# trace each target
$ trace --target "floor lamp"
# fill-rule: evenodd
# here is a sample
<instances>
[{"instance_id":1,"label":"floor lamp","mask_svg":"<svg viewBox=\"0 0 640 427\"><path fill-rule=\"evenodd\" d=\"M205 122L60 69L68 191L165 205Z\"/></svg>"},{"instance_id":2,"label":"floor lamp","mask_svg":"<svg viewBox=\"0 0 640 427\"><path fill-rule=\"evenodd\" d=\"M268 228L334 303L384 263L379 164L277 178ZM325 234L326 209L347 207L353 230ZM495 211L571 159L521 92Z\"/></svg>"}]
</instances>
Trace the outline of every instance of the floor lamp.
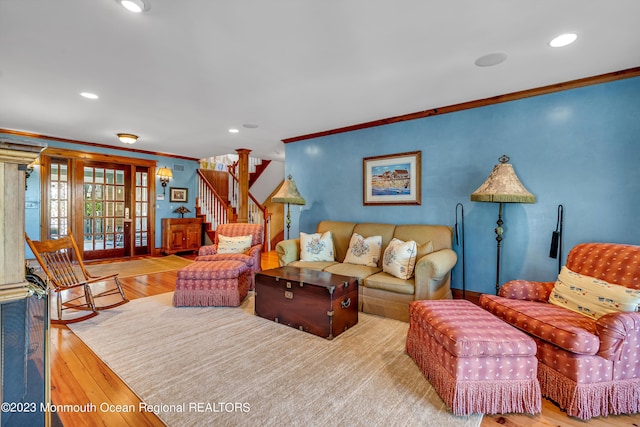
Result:
<instances>
[{"instance_id":1,"label":"floor lamp","mask_svg":"<svg viewBox=\"0 0 640 427\"><path fill-rule=\"evenodd\" d=\"M293 180L290 174L276 194L272 197L271 202L287 204L286 226L287 230L287 240L289 239L290 227L291 222L290 217L290 204L299 205L305 205L306 203L304 198L300 194L294 181Z\"/></svg>"},{"instance_id":2,"label":"floor lamp","mask_svg":"<svg viewBox=\"0 0 640 427\"><path fill-rule=\"evenodd\" d=\"M474 192L470 196L471 201L499 203L499 210L497 224L495 229L497 245L496 286L496 295L500 288L500 274L501 246L502 236L504 232L502 216L503 208L503 203L535 203L535 196L528 191L519 180L511 164L507 163L510 159L505 154L499 158L500 163L495 165L490 175L480 187Z\"/></svg>"}]
</instances>

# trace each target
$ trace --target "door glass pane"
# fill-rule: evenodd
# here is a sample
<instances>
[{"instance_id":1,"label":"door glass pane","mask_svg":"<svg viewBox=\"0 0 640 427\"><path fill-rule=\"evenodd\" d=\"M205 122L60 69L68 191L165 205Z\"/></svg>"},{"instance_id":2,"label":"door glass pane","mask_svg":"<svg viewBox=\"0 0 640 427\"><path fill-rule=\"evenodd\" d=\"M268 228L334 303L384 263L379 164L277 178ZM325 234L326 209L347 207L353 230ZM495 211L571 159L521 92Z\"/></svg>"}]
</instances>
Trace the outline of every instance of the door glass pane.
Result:
<instances>
[{"instance_id":1,"label":"door glass pane","mask_svg":"<svg viewBox=\"0 0 640 427\"><path fill-rule=\"evenodd\" d=\"M68 200L68 188L69 184L66 182L60 181L59 184L59 198L62 200ZM66 174L60 176L62 178L66 179Z\"/></svg>"},{"instance_id":2,"label":"door glass pane","mask_svg":"<svg viewBox=\"0 0 640 427\"><path fill-rule=\"evenodd\" d=\"M114 224L114 218L106 218L105 223L107 232L112 233L115 231Z\"/></svg>"},{"instance_id":3,"label":"door glass pane","mask_svg":"<svg viewBox=\"0 0 640 427\"><path fill-rule=\"evenodd\" d=\"M100 168L95 168L94 171L94 177L95 175L94 182L97 183L104 183L105 171L104 169Z\"/></svg>"}]
</instances>

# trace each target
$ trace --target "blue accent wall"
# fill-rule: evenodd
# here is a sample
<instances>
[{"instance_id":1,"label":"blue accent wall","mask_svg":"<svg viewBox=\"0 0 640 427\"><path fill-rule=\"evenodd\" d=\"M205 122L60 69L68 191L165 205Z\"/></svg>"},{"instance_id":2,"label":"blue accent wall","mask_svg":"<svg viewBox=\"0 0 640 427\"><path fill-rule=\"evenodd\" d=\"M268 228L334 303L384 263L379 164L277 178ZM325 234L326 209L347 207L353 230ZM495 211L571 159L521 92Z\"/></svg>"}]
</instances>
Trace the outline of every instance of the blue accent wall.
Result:
<instances>
[{"instance_id":1,"label":"blue accent wall","mask_svg":"<svg viewBox=\"0 0 640 427\"><path fill-rule=\"evenodd\" d=\"M307 203L303 206L292 206L291 238L302 232L314 232L318 222L324 219L361 222L416 223L454 225L457 202L464 206L466 290L494 294L496 279L496 243L495 230L499 204L471 202L469 196L483 183L502 154L506 154L524 186L538 198L536 204L504 204L501 283L513 279L554 281L558 271L558 261L549 257L551 235L556 226L558 204L564 205L563 260L573 245L589 241L640 244L640 77L626 79L467 110L354 131L286 144L285 175L291 174ZM418 206L363 206L362 158L367 157L422 150L422 203ZM462 289L462 262L460 258L454 270L452 287ZM462 248L454 243L454 248L460 257Z\"/></svg>"},{"instance_id":2,"label":"blue accent wall","mask_svg":"<svg viewBox=\"0 0 640 427\"><path fill-rule=\"evenodd\" d=\"M150 160L157 160L157 168L165 166L173 169L173 179L167 184L165 200L151 200L152 206L155 201L156 216L155 229L155 245L157 249L162 246L161 237L161 219L166 217L179 219L180 215L172 212L181 205L187 206L192 213L185 214L185 217L195 217L195 199L197 195L197 189L196 170L200 167L198 162L173 157L152 155L143 153L76 144L60 141L50 140L5 134L0 132L0 136L5 140L22 141L36 141L50 147L112 155ZM36 167L27 182L27 188L25 196L25 230L30 237L38 239L40 235L40 220L42 207L40 201L40 168ZM169 203L169 187L180 187L188 189L188 203ZM161 195L163 189L158 178L154 177L156 181L156 193ZM25 258L33 258L33 254L25 243ZM180 165L185 170L179 171L174 169L174 165Z\"/></svg>"}]
</instances>

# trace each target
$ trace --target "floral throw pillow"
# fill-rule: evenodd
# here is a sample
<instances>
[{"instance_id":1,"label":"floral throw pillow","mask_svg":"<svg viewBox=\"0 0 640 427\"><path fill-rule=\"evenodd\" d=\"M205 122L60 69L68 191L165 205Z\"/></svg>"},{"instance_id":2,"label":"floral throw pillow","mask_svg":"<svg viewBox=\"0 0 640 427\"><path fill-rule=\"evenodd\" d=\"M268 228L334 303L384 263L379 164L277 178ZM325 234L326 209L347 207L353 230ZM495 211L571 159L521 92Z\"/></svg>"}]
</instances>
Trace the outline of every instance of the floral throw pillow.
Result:
<instances>
[{"instance_id":1,"label":"floral throw pillow","mask_svg":"<svg viewBox=\"0 0 640 427\"><path fill-rule=\"evenodd\" d=\"M252 239L252 235L246 236L229 236L219 235L218 240L217 253L244 253L248 251L251 247Z\"/></svg>"},{"instance_id":2,"label":"floral throw pillow","mask_svg":"<svg viewBox=\"0 0 640 427\"><path fill-rule=\"evenodd\" d=\"M405 242L396 238L393 238L385 250L383 257L383 271L394 276L405 280L410 279L413 275L417 253L417 245L415 241L409 241Z\"/></svg>"},{"instance_id":3,"label":"floral throw pillow","mask_svg":"<svg viewBox=\"0 0 640 427\"><path fill-rule=\"evenodd\" d=\"M365 238L357 233L353 233L350 242L344 262L351 264L366 265L364 266L376 267L380 257L382 241L382 236L372 236Z\"/></svg>"},{"instance_id":4,"label":"floral throw pillow","mask_svg":"<svg viewBox=\"0 0 640 427\"><path fill-rule=\"evenodd\" d=\"M331 232L328 231L323 234L318 233L310 234L300 232L300 259L303 261L335 261L333 242Z\"/></svg>"}]
</instances>

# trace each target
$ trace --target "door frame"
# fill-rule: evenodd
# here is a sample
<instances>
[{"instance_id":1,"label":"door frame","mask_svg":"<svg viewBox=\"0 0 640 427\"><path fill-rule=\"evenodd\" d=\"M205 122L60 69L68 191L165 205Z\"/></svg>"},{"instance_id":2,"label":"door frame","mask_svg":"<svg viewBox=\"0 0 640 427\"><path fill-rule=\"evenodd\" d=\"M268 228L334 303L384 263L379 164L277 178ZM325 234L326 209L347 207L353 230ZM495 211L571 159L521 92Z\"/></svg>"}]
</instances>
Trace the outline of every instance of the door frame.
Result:
<instances>
[{"instance_id":1,"label":"door frame","mask_svg":"<svg viewBox=\"0 0 640 427\"><path fill-rule=\"evenodd\" d=\"M40 177L41 190L40 239L48 239L50 226L48 221L49 201L49 179L51 158L65 158L70 160L70 166L69 175L76 173L79 161L115 163L129 167L131 176L135 177L136 167L140 166L149 168L149 217L150 227L148 236L149 250L150 255L156 253L155 241L156 225L155 221L156 201L156 184L155 175L158 161L107 154L94 153L51 147L47 147L40 155L40 164L41 168ZM73 219L72 226L72 231L76 241L82 241L83 237L82 218L82 204L83 198L76 187L76 191L71 191L69 195L71 200L70 205L71 214ZM135 240L131 238L125 240L128 244L125 253L130 257L135 256ZM127 191L135 195L135 179L131 179ZM136 212L130 206L130 212ZM80 246L80 252L85 250ZM129 230L129 234L136 231Z\"/></svg>"}]
</instances>

